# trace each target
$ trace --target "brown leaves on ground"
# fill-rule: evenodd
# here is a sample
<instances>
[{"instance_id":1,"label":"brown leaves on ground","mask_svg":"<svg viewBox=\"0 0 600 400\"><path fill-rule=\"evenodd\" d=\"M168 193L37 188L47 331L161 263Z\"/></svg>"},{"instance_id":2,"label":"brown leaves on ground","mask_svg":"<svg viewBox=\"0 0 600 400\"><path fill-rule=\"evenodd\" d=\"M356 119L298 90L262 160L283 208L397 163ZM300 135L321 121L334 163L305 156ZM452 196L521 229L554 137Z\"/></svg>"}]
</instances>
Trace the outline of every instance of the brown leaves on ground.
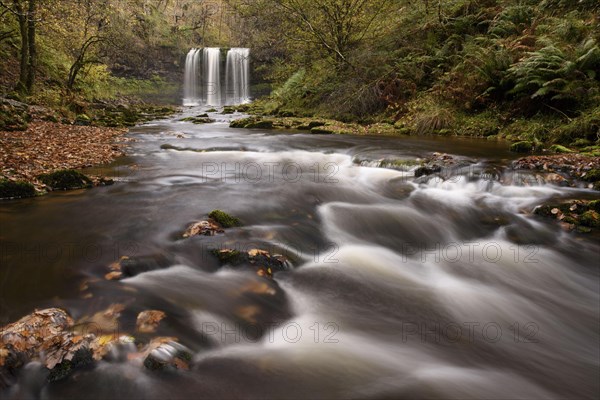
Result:
<instances>
[{"instance_id":1,"label":"brown leaves on ground","mask_svg":"<svg viewBox=\"0 0 600 400\"><path fill-rule=\"evenodd\" d=\"M541 170L551 172L559 171L567 173L576 178L580 178L587 172L591 170L600 168L600 158L596 157L580 155L581 154L561 154L559 155L534 155L522 158L514 162L513 166L517 169Z\"/></svg>"},{"instance_id":2,"label":"brown leaves on ground","mask_svg":"<svg viewBox=\"0 0 600 400\"><path fill-rule=\"evenodd\" d=\"M0 131L0 175L12 180L23 180L33 183L39 188L41 185L37 179L38 175L62 169L80 169L100 164L105 164L124 154L124 147L127 140L123 135L128 131L121 129L116 129L86 126L68 125L43 121L30 122L27 131L18 131L14 132Z\"/></svg>"}]
</instances>

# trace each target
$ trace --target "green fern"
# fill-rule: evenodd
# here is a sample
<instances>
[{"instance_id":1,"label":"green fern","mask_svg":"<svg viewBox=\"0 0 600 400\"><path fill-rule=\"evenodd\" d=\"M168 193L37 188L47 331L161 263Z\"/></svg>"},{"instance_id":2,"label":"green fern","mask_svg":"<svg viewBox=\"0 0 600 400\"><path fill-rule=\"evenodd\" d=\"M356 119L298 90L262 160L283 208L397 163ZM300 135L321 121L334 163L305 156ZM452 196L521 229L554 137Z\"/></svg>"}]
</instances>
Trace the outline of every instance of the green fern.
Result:
<instances>
[{"instance_id":1,"label":"green fern","mask_svg":"<svg viewBox=\"0 0 600 400\"><path fill-rule=\"evenodd\" d=\"M596 71L600 68L600 49L593 39L588 39L571 55L554 45L550 44L537 51L528 53L525 57L508 69L507 79L513 80L514 86L508 93L519 96L523 95L535 99L555 101L567 100L577 102L581 102L589 98L598 87Z\"/></svg>"}]
</instances>

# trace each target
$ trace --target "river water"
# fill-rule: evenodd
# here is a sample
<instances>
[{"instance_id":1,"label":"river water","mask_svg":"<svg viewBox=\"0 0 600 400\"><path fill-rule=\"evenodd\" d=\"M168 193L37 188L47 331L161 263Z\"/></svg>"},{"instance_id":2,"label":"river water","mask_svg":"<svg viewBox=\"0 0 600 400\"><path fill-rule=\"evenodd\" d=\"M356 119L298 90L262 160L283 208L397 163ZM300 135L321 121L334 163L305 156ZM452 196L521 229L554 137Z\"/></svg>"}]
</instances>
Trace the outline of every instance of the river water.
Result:
<instances>
[{"instance_id":1,"label":"river water","mask_svg":"<svg viewBox=\"0 0 600 400\"><path fill-rule=\"evenodd\" d=\"M199 125L173 120L157 121L131 129L131 155L100 172L118 177L114 186L0 203L2 251L0 310L3 325L39 308L59 305L79 320L118 302L133 316L145 309L163 309L167 314L162 333L176 337L195 353L191 371L151 372L132 361L102 362L61 382L42 385L34 367L25 370L10 396L17 398L390 398L597 398L599 391L599 290L597 237L562 232L556 224L532 216L534 207L549 199L595 197L589 191L546 185L534 176L507 170L513 156L504 143L462 139L365 137L235 129L227 127L232 116L213 115L219 122ZM210 253L211 248L264 249L287 256L293 264L288 271L276 273L273 284L250 271L221 267ZM123 256L158 255L167 258L170 267L117 282L103 280L107 265ZM239 217L244 225L219 236L180 239L188 224L202 219L215 208ZM440 151L455 156L456 167L442 171L442 177L414 177L415 160ZM202 109L189 109L185 115L197 115Z\"/></svg>"}]
</instances>

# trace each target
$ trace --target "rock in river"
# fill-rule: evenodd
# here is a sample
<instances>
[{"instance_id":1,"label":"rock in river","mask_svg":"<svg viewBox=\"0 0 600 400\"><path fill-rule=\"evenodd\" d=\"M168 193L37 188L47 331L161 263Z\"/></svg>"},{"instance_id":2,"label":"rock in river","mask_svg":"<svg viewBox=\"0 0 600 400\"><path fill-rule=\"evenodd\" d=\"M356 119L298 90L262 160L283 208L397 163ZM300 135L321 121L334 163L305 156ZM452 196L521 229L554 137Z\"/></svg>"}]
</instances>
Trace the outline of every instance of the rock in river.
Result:
<instances>
[{"instance_id":1,"label":"rock in river","mask_svg":"<svg viewBox=\"0 0 600 400\"><path fill-rule=\"evenodd\" d=\"M13 383L18 371L28 362L34 360L40 360L49 372L47 381L56 381L66 377L76 369L93 362L92 343L95 338L93 335L79 335L70 331L74 323L72 318L63 310L55 308L36 311L5 327L0 332L0 387L5 387Z\"/></svg>"}]
</instances>

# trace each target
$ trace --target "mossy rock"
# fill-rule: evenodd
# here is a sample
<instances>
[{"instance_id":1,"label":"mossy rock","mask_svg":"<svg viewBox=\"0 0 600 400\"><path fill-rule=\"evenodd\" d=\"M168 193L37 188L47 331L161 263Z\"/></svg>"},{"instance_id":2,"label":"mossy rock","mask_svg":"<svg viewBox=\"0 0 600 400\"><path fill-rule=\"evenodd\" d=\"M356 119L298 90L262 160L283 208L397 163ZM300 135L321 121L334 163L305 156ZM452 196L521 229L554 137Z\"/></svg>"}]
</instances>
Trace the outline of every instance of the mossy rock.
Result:
<instances>
[{"instance_id":1,"label":"mossy rock","mask_svg":"<svg viewBox=\"0 0 600 400\"><path fill-rule=\"evenodd\" d=\"M92 351L88 348L83 348L76 351L72 359L70 360L65 360L55 366L49 373L47 377L47 382L54 382L62 380L70 376L74 370L93 364L94 361Z\"/></svg>"},{"instance_id":2,"label":"mossy rock","mask_svg":"<svg viewBox=\"0 0 600 400\"><path fill-rule=\"evenodd\" d=\"M592 145L592 143L590 140L586 139L577 139L577 140L571 143L570 146L575 147L587 147Z\"/></svg>"},{"instance_id":3,"label":"mossy rock","mask_svg":"<svg viewBox=\"0 0 600 400\"><path fill-rule=\"evenodd\" d=\"M247 124L244 128L253 129L273 129L274 127L273 121L267 120L262 120L260 121L252 122Z\"/></svg>"},{"instance_id":4,"label":"mossy rock","mask_svg":"<svg viewBox=\"0 0 600 400\"><path fill-rule=\"evenodd\" d=\"M588 205L589 209L600 213L600 200L593 200L595 201L591 201Z\"/></svg>"},{"instance_id":5,"label":"mossy rock","mask_svg":"<svg viewBox=\"0 0 600 400\"><path fill-rule=\"evenodd\" d=\"M412 134L413 132L413 130L411 128L407 127L401 127L399 128L395 126L395 128L396 132L400 135L406 135L408 136Z\"/></svg>"},{"instance_id":6,"label":"mossy rock","mask_svg":"<svg viewBox=\"0 0 600 400\"><path fill-rule=\"evenodd\" d=\"M593 169L589 171L581 178L585 181L590 182L596 182L600 181L600 170L598 169Z\"/></svg>"},{"instance_id":7,"label":"mossy rock","mask_svg":"<svg viewBox=\"0 0 600 400\"><path fill-rule=\"evenodd\" d=\"M592 228L596 228L600 227L600 215L597 211L589 210L591 211L587 211L581 215L580 220L580 224L584 226Z\"/></svg>"},{"instance_id":8,"label":"mossy rock","mask_svg":"<svg viewBox=\"0 0 600 400\"><path fill-rule=\"evenodd\" d=\"M204 115L194 117L187 117L180 120L180 121L185 122L190 122L194 124L205 124L215 122L215 121L209 118L207 114L203 114ZM206 115L206 117L202 116Z\"/></svg>"},{"instance_id":9,"label":"mossy rock","mask_svg":"<svg viewBox=\"0 0 600 400\"><path fill-rule=\"evenodd\" d=\"M309 129L315 128L318 127L325 126L325 122L319 121L310 121L308 124Z\"/></svg>"},{"instance_id":10,"label":"mossy rock","mask_svg":"<svg viewBox=\"0 0 600 400\"><path fill-rule=\"evenodd\" d=\"M291 117L295 117L296 115L296 113L292 111L282 110L281 110L276 114L280 117L288 118Z\"/></svg>"},{"instance_id":11,"label":"mossy rock","mask_svg":"<svg viewBox=\"0 0 600 400\"><path fill-rule=\"evenodd\" d=\"M239 104L241 105L237 105L236 108L238 112L248 112L251 108L252 107L251 104Z\"/></svg>"},{"instance_id":12,"label":"mossy rock","mask_svg":"<svg viewBox=\"0 0 600 400\"><path fill-rule=\"evenodd\" d=\"M221 210L213 210L208 216L213 219L223 227L226 228L241 226L241 221L237 218L230 215Z\"/></svg>"},{"instance_id":13,"label":"mossy rock","mask_svg":"<svg viewBox=\"0 0 600 400\"><path fill-rule=\"evenodd\" d=\"M74 120L75 125L85 126L89 126L91 123L91 119L88 115L84 114L81 114L76 117L75 122Z\"/></svg>"},{"instance_id":14,"label":"mossy rock","mask_svg":"<svg viewBox=\"0 0 600 400\"><path fill-rule=\"evenodd\" d=\"M219 262L223 265L228 264L236 264L240 262L244 259L239 251L235 250L223 250L215 249L210 251L214 256L218 258Z\"/></svg>"},{"instance_id":15,"label":"mossy rock","mask_svg":"<svg viewBox=\"0 0 600 400\"><path fill-rule=\"evenodd\" d=\"M569 149L566 147L561 145L555 144L550 147L549 150L554 153L561 154L573 153L574 151Z\"/></svg>"},{"instance_id":16,"label":"mossy rock","mask_svg":"<svg viewBox=\"0 0 600 400\"><path fill-rule=\"evenodd\" d=\"M532 142L528 141L518 141L520 142L513 143L510 147L510 151L518 153L530 153L532 152L534 147Z\"/></svg>"},{"instance_id":17,"label":"mossy rock","mask_svg":"<svg viewBox=\"0 0 600 400\"><path fill-rule=\"evenodd\" d=\"M23 181L12 181L5 179L0 179L0 199L6 199L21 198L34 197L36 194L35 188L31 183Z\"/></svg>"},{"instance_id":18,"label":"mossy rock","mask_svg":"<svg viewBox=\"0 0 600 400\"><path fill-rule=\"evenodd\" d=\"M236 111L234 107L226 107L228 106L224 107L221 113L221 114L226 115L232 114Z\"/></svg>"},{"instance_id":19,"label":"mossy rock","mask_svg":"<svg viewBox=\"0 0 600 400\"><path fill-rule=\"evenodd\" d=\"M249 123L253 123L259 120L254 117L249 117L247 118L242 118L231 122L230 125L231 128L246 128L246 127Z\"/></svg>"},{"instance_id":20,"label":"mossy rock","mask_svg":"<svg viewBox=\"0 0 600 400\"><path fill-rule=\"evenodd\" d=\"M218 111L217 109L213 108L209 109L208 108L207 113L214 113Z\"/></svg>"},{"instance_id":21,"label":"mossy rock","mask_svg":"<svg viewBox=\"0 0 600 400\"><path fill-rule=\"evenodd\" d=\"M314 127L310 129L310 133L313 134L334 134L335 132L333 128L321 127Z\"/></svg>"},{"instance_id":22,"label":"mossy rock","mask_svg":"<svg viewBox=\"0 0 600 400\"><path fill-rule=\"evenodd\" d=\"M53 190L72 190L92 187L92 181L86 175L74 170L60 170L48 174L44 174L39 176L40 181Z\"/></svg>"}]
</instances>

